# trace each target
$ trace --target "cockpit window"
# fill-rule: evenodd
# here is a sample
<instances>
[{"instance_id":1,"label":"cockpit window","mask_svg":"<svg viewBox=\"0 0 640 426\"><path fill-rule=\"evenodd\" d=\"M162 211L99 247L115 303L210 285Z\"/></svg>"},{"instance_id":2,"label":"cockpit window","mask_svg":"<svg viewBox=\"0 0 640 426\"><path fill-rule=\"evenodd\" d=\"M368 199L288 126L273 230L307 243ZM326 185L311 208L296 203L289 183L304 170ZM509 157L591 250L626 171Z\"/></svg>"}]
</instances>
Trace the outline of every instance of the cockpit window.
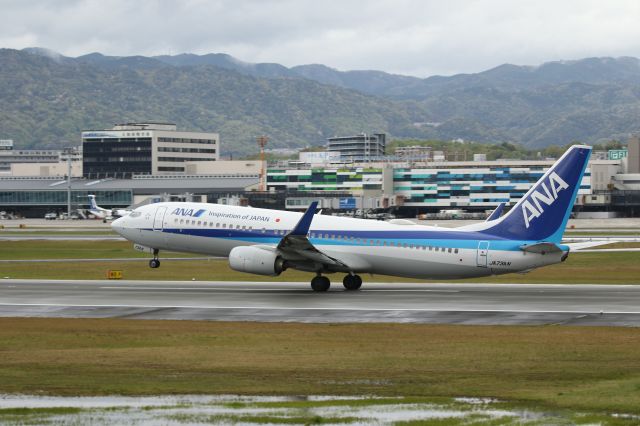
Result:
<instances>
[{"instance_id":1,"label":"cockpit window","mask_svg":"<svg viewBox=\"0 0 640 426\"><path fill-rule=\"evenodd\" d=\"M141 216L141 212L137 211L131 212L129 216L133 218Z\"/></svg>"}]
</instances>

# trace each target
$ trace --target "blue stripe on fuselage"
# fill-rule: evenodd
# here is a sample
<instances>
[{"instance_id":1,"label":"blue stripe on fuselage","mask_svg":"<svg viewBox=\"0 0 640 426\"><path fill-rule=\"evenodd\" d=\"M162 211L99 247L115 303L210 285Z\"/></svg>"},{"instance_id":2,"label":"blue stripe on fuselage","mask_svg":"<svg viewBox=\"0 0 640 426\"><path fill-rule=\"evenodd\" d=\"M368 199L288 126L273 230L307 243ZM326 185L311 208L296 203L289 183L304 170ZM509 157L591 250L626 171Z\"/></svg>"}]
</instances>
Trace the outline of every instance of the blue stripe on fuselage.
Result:
<instances>
[{"instance_id":1,"label":"blue stripe on fuselage","mask_svg":"<svg viewBox=\"0 0 640 426\"><path fill-rule=\"evenodd\" d=\"M520 245L529 244L533 241L523 241L507 240L497 237L476 232L428 231L350 231L312 230L311 233L317 235L329 235L329 238L310 237L309 241L314 245L323 246L331 245L338 246L371 246L370 241L375 241L373 246L388 245L410 244L426 246L467 249L477 249L478 241L490 241L490 250L520 251ZM277 233L273 230L266 230L264 233L260 230L212 229L186 228L166 228L162 231L172 234L242 241L260 244L278 244L284 235Z\"/></svg>"}]
</instances>

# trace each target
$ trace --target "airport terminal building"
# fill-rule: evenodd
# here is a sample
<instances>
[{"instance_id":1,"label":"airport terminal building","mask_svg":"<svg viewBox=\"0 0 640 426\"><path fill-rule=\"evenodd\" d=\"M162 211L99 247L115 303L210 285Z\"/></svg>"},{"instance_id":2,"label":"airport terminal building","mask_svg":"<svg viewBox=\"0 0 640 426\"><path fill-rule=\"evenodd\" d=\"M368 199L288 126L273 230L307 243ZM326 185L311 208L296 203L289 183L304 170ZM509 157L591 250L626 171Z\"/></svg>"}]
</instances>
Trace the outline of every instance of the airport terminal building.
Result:
<instances>
[{"instance_id":1,"label":"airport terminal building","mask_svg":"<svg viewBox=\"0 0 640 426\"><path fill-rule=\"evenodd\" d=\"M66 211L68 192L74 209L86 208L89 194L96 194L96 202L107 208L134 206L152 200L186 200L227 203L279 209L304 210L312 201L321 200L320 206L327 211L347 213L360 209L392 212L403 218L452 209L481 214L503 202L512 207L553 163L554 159L488 161L482 156L474 156L474 161L448 161L436 155L421 156L421 160L387 157L387 161L372 158L365 162L344 162L342 156L333 150L322 153L301 153L299 160L270 164L266 171L267 192L257 191L263 162L255 161L219 161L219 136L215 133L179 132L173 124L151 123L133 123L115 126L112 130L86 131L82 133L84 151L81 174L72 173L70 190L65 167L51 168L37 176L18 175L0 176L0 210L38 218L50 211ZM574 211L594 217L640 216L640 140L632 137L626 150L594 152L583 177ZM29 167L22 168L12 166L12 170L35 170L29 163Z\"/></svg>"},{"instance_id":2,"label":"airport terminal building","mask_svg":"<svg viewBox=\"0 0 640 426\"><path fill-rule=\"evenodd\" d=\"M129 123L117 125L108 130L88 130L82 132L83 162L83 176L89 179L118 178L125 179L137 175L159 175L185 173L185 162L196 161L219 161L219 134L213 133L178 131L176 124L166 123Z\"/></svg>"}]
</instances>

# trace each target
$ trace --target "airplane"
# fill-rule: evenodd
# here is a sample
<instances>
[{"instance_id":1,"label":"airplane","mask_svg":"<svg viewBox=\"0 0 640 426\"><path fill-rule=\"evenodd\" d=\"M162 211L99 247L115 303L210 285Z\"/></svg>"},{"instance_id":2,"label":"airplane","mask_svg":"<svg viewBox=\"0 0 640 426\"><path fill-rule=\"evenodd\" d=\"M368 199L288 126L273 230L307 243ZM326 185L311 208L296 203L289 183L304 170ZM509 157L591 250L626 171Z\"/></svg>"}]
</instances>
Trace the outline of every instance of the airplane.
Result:
<instances>
[{"instance_id":1,"label":"airplane","mask_svg":"<svg viewBox=\"0 0 640 426\"><path fill-rule=\"evenodd\" d=\"M121 217L130 214L133 210L123 209L116 209L112 210L103 208L97 205L94 194L90 194L88 195L90 207L88 210L91 214L100 219L103 219L104 221L111 220L115 217Z\"/></svg>"},{"instance_id":2,"label":"airplane","mask_svg":"<svg viewBox=\"0 0 640 426\"><path fill-rule=\"evenodd\" d=\"M311 280L311 288L319 293L330 289L329 273L344 273L343 286L348 290L358 290L362 284L361 274L365 273L424 279L459 279L529 271L536 268L565 261L569 254L569 247L560 243L581 183L591 152L591 146L577 145L571 147L505 215L497 219L449 229L424 225L407 226L385 222L345 217L315 215L317 201L312 202L304 213L202 203L167 202L139 207L130 214L114 221L111 226L118 234L135 243L134 247L154 254L148 265L153 268L160 267L159 250L169 250L227 257L231 268L237 271L276 277L289 268L316 274Z\"/></svg>"}]
</instances>

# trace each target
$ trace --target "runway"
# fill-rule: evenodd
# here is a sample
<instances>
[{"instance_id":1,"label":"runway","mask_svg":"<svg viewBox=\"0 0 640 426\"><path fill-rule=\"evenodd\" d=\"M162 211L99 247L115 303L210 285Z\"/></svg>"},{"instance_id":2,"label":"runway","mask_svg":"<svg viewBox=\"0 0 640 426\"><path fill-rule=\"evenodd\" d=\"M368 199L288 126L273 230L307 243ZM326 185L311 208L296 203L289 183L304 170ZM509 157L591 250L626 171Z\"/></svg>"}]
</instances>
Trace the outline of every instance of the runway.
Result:
<instances>
[{"instance_id":1,"label":"runway","mask_svg":"<svg viewBox=\"0 0 640 426\"><path fill-rule=\"evenodd\" d=\"M435 323L462 324L540 324L640 326L640 286L606 285L438 284L365 283L361 292L347 292L336 282L328 293L313 293L307 283L195 282L116 281L24 280L0 279L0 317L114 318L323 323Z\"/></svg>"}]
</instances>

